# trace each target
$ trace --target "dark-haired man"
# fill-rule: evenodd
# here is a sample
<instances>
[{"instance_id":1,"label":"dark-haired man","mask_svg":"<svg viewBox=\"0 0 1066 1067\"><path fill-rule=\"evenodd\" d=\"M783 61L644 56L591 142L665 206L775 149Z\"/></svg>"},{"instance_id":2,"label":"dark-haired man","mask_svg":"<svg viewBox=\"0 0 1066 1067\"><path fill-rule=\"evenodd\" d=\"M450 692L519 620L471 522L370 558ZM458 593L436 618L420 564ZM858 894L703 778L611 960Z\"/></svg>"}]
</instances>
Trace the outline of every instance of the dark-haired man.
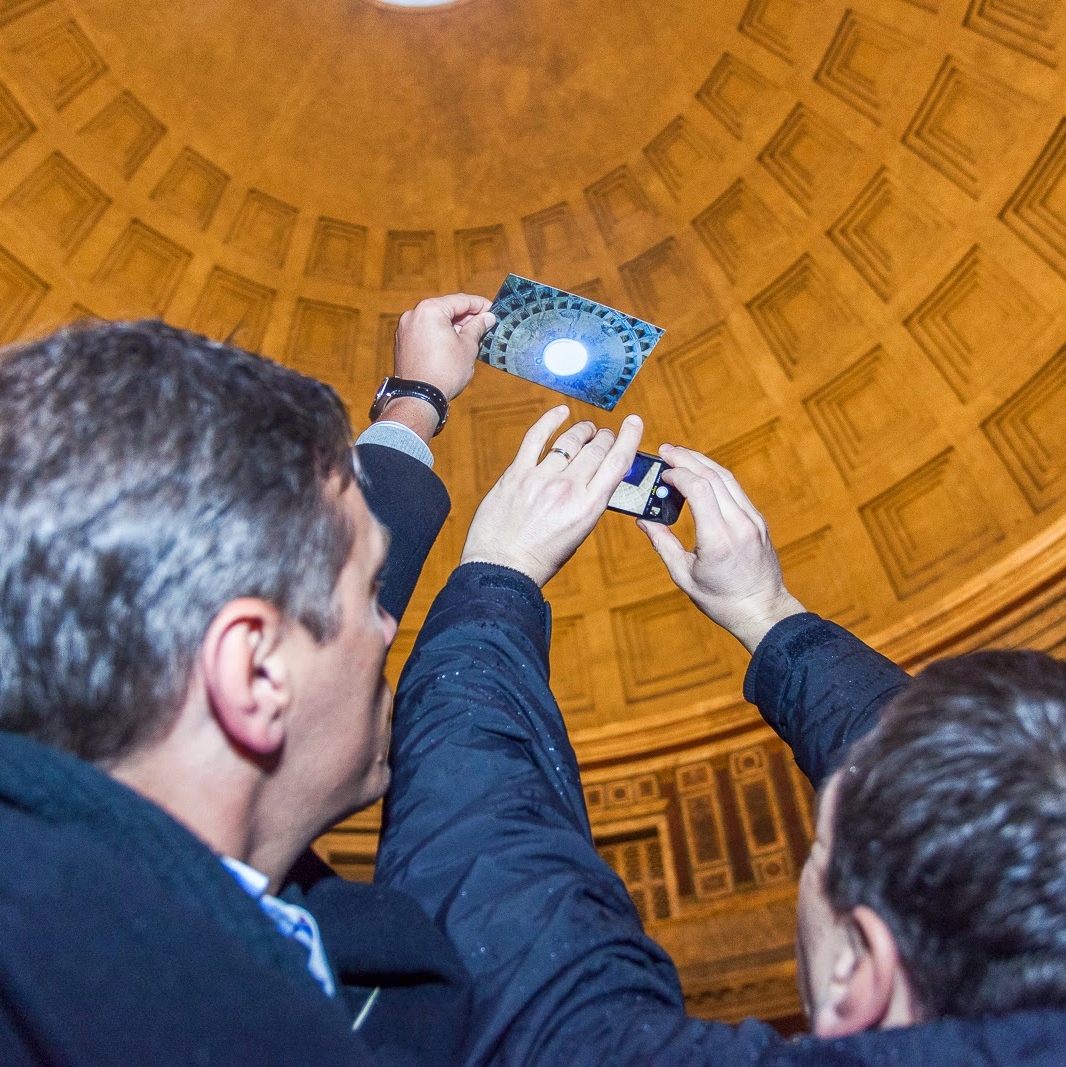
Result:
<instances>
[{"instance_id":1,"label":"dark-haired man","mask_svg":"<svg viewBox=\"0 0 1066 1067\"><path fill-rule=\"evenodd\" d=\"M387 889L346 884L306 855L286 885L287 874L313 838L339 818L376 800L388 785L389 691L381 671L399 617L449 505L447 494L425 461L447 404L469 381L479 340L491 322L487 300L460 295L423 302L399 322L396 373L423 385L388 386L374 409L382 415L353 454L348 417L333 390L272 362L156 322L103 324L66 330L7 352L0 366L0 863L0 1062L19 1063L296 1063L449 1061L464 1033L470 980L453 950L412 901ZM367 503L393 526L390 536Z\"/></svg>"},{"instance_id":2,"label":"dark-haired man","mask_svg":"<svg viewBox=\"0 0 1066 1067\"><path fill-rule=\"evenodd\" d=\"M434 605L400 682L394 726L393 776L377 873L381 882L410 891L449 935L475 979L475 1016L466 1053L472 1062L763 1065L836 1064L1060 1064L1066 1035L1066 666L1034 653L987 654L935 665L914 681L842 629L806 613L786 589L764 522L730 474L699 454L664 446L662 456L676 469L666 477L688 498L696 522L697 546L688 552L666 527L644 528L680 588L754 653L744 689L794 751L799 765L822 790L816 843L801 879L799 968L812 1037L786 1043L764 1024L749 1020L736 1027L687 1017L673 963L645 934L623 884L594 851L576 761L547 681L548 610L539 590L574 549L606 502L589 490L581 459L583 440L571 430L558 440L564 457L535 460L550 434L538 423L512 466L482 504L458 569ZM560 500L591 509L589 520L563 529L552 518Z\"/></svg>"}]
</instances>

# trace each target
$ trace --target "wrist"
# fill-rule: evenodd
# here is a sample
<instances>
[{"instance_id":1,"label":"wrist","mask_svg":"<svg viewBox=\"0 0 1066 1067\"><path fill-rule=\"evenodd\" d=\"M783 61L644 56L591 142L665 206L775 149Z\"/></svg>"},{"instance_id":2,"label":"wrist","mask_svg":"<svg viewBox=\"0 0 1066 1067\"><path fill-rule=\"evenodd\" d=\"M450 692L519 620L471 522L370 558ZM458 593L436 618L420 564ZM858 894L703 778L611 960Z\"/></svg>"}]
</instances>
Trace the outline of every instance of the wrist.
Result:
<instances>
[{"instance_id":1,"label":"wrist","mask_svg":"<svg viewBox=\"0 0 1066 1067\"><path fill-rule=\"evenodd\" d=\"M406 379L393 375L386 377L378 390L370 409L369 416L373 422L384 416L386 408L401 399L413 399L433 410L435 420L430 436L439 434L447 421L449 410L449 401L443 392L433 384L415 379ZM419 407L409 406L402 409L403 416L395 416L389 421L403 421L407 426L407 419L412 419L410 427L422 437L425 424L424 415L419 412Z\"/></svg>"},{"instance_id":2,"label":"wrist","mask_svg":"<svg viewBox=\"0 0 1066 1067\"><path fill-rule=\"evenodd\" d=\"M518 572L531 580L541 589L554 574L546 573L547 569L536 561L528 557L488 550L479 552L476 548L469 550L464 549L460 559L460 566L470 563L479 563L501 567Z\"/></svg>"},{"instance_id":3,"label":"wrist","mask_svg":"<svg viewBox=\"0 0 1066 1067\"><path fill-rule=\"evenodd\" d=\"M431 404L417 397L395 397L388 401L380 414L379 419L399 423L410 429L429 446L438 429L439 421L436 411Z\"/></svg>"},{"instance_id":4,"label":"wrist","mask_svg":"<svg viewBox=\"0 0 1066 1067\"><path fill-rule=\"evenodd\" d=\"M703 609L705 613L729 632L752 654L769 631L778 623L791 616L805 613L806 609L798 600L783 589L779 594L768 600L743 600L726 612L720 611L713 612Z\"/></svg>"}]
</instances>

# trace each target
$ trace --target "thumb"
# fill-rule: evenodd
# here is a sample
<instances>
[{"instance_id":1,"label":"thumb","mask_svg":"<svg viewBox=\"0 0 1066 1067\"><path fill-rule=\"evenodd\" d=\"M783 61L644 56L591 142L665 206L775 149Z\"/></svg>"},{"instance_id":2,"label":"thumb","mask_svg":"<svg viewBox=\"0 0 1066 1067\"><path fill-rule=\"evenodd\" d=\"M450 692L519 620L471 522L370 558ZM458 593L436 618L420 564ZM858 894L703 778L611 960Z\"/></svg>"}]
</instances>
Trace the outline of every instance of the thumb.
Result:
<instances>
[{"instance_id":1,"label":"thumb","mask_svg":"<svg viewBox=\"0 0 1066 1067\"><path fill-rule=\"evenodd\" d=\"M459 331L459 336L464 347L471 347L476 350L484 336L496 323L496 316L491 312L485 312L471 318L470 320L463 324Z\"/></svg>"},{"instance_id":2,"label":"thumb","mask_svg":"<svg viewBox=\"0 0 1066 1067\"><path fill-rule=\"evenodd\" d=\"M655 550L661 557L673 581L683 590L682 578L688 576L689 570L687 563L689 554L675 535L664 525L640 519L636 525L645 533Z\"/></svg>"}]
</instances>

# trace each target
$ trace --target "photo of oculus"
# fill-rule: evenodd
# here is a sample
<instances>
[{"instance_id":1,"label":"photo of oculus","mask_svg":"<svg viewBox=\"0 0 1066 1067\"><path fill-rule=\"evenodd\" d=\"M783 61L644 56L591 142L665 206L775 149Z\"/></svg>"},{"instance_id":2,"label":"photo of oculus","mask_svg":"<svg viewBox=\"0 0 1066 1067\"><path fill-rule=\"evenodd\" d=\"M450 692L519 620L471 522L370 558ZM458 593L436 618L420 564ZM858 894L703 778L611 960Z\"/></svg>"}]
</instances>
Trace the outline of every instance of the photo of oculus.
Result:
<instances>
[{"instance_id":1,"label":"photo of oculus","mask_svg":"<svg viewBox=\"0 0 1066 1067\"><path fill-rule=\"evenodd\" d=\"M661 328L588 299L511 273L504 281L491 307L498 321L483 339L477 359L499 369L606 410L613 409L664 332Z\"/></svg>"}]
</instances>

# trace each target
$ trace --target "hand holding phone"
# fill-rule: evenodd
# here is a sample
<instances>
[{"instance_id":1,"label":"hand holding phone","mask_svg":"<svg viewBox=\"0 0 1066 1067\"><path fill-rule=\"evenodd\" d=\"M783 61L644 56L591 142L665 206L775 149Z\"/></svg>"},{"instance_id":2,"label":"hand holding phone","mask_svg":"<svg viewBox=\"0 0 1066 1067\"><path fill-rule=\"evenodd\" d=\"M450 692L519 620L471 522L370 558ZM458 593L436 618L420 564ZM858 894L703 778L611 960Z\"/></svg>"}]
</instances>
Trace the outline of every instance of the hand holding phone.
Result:
<instances>
[{"instance_id":1,"label":"hand holding phone","mask_svg":"<svg viewBox=\"0 0 1066 1067\"><path fill-rule=\"evenodd\" d=\"M659 457L638 451L633 464L607 504L608 509L670 526L677 521L684 503L684 497L678 490L662 481L662 474L671 468Z\"/></svg>"}]
</instances>

